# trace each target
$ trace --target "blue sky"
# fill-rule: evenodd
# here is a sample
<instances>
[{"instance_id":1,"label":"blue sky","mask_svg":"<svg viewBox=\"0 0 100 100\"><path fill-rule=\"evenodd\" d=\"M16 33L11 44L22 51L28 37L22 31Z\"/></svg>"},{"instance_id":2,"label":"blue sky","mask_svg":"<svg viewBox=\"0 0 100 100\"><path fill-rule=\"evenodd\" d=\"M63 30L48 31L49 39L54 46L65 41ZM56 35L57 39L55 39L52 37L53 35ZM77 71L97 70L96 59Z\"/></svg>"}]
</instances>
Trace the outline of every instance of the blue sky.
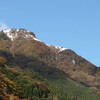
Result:
<instances>
[{"instance_id":1,"label":"blue sky","mask_svg":"<svg viewBox=\"0 0 100 100\"><path fill-rule=\"evenodd\" d=\"M0 0L0 29L7 28L23 28L33 32L36 34L37 38L46 43L52 45L56 45L64 47L70 49L74 50L77 54L85 58L89 61L98 66L100 66L100 45L99 47L100 41L100 0Z\"/></svg>"}]
</instances>

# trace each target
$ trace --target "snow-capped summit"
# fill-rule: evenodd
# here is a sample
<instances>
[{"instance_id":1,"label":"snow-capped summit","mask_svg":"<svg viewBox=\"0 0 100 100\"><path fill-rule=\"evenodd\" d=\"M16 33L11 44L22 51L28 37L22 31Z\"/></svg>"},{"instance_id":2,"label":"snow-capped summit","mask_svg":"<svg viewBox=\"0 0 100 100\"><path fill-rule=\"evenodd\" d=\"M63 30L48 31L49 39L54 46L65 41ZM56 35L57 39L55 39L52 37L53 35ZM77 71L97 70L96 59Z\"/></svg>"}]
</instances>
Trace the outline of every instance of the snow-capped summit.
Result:
<instances>
[{"instance_id":1,"label":"snow-capped summit","mask_svg":"<svg viewBox=\"0 0 100 100\"><path fill-rule=\"evenodd\" d=\"M21 37L26 38L32 38L37 41L41 41L36 38L34 33L32 32L30 32L24 29L17 29L11 28L13 29L6 29L2 31L12 40L12 41L17 38Z\"/></svg>"}]
</instances>

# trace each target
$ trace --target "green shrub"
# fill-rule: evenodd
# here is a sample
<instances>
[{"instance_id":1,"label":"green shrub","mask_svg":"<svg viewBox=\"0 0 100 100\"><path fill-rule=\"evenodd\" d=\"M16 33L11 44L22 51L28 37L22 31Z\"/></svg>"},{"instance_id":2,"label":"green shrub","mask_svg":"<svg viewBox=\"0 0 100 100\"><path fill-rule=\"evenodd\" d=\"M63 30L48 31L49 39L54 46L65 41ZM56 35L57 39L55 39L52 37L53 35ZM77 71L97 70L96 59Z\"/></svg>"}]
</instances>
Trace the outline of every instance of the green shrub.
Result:
<instances>
[{"instance_id":1,"label":"green shrub","mask_svg":"<svg viewBox=\"0 0 100 100\"><path fill-rule=\"evenodd\" d=\"M0 34L0 41L1 39L8 40L9 40L9 39L6 34L5 35L2 31Z\"/></svg>"}]
</instances>

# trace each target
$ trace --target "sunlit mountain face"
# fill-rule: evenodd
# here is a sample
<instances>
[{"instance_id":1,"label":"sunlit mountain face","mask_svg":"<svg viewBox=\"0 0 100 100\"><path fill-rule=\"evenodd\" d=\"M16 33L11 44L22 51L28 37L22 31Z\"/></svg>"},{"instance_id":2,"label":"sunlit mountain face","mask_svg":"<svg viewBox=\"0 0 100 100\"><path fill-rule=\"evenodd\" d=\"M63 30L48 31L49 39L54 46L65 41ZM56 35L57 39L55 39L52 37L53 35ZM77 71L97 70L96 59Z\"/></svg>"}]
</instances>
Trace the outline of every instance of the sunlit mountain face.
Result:
<instances>
[{"instance_id":1,"label":"sunlit mountain face","mask_svg":"<svg viewBox=\"0 0 100 100\"><path fill-rule=\"evenodd\" d=\"M73 50L60 46L56 46L48 45L36 38L35 34L32 32L30 32L25 29L16 29L12 28L14 29L6 29L1 31L0 34L0 100L11 100L12 97L15 100L99 100L100 98L100 81L99 83L100 77L100 69L82 57L76 54Z\"/></svg>"}]
</instances>

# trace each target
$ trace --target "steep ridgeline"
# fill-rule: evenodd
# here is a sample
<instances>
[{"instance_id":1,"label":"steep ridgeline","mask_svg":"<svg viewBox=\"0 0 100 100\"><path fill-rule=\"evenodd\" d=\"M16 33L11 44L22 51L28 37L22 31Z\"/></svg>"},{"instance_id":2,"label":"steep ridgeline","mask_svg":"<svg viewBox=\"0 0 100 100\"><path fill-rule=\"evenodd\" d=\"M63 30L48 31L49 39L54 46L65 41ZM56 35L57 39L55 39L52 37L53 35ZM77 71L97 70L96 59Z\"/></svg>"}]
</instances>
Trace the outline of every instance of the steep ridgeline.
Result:
<instances>
[{"instance_id":1,"label":"steep ridgeline","mask_svg":"<svg viewBox=\"0 0 100 100\"><path fill-rule=\"evenodd\" d=\"M5 63L11 67L18 66L23 69L27 68L31 69L30 68L34 69L35 72L37 72L45 78L50 81L52 81L52 77L53 79L56 73L57 76L58 74L63 76L64 74L66 78L66 76L73 81L78 84L80 84L87 87L94 87L99 89L100 87L99 81L100 79L100 74L99 68L92 64L88 61L75 53L75 52L70 49L62 48L64 47L48 45L42 42L36 38L35 34L24 29L10 29L6 30L2 30L0 33L0 56L1 56L7 59L7 63ZM53 80L54 82L54 79Z\"/></svg>"}]
</instances>

